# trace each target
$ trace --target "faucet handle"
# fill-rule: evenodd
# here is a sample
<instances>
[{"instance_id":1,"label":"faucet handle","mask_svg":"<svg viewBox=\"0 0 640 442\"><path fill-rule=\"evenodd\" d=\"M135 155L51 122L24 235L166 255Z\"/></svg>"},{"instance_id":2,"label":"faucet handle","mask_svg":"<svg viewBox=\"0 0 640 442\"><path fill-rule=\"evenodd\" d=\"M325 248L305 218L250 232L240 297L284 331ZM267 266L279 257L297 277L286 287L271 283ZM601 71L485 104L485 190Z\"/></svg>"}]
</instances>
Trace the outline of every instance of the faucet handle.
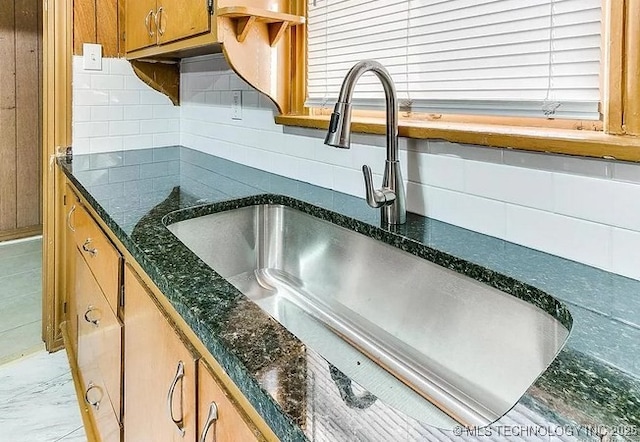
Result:
<instances>
[{"instance_id":1,"label":"faucet handle","mask_svg":"<svg viewBox=\"0 0 640 442\"><path fill-rule=\"evenodd\" d=\"M365 184L365 192L368 205L373 208L379 208L392 203L396 199L396 195L393 191L384 188L377 190L373 188L372 172L368 165L363 165L362 168Z\"/></svg>"}]
</instances>

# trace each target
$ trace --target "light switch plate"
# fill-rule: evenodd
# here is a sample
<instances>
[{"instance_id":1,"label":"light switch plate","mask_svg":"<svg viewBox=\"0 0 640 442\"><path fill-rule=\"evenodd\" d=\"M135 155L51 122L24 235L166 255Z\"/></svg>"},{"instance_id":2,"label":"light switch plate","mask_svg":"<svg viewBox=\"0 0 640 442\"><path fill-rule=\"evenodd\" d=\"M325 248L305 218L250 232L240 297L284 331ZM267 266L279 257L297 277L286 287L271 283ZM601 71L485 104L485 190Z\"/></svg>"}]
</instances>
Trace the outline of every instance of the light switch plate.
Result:
<instances>
[{"instance_id":1,"label":"light switch plate","mask_svg":"<svg viewBox=\"0 0 640 442\"><path fill-rule=\"evenodd\" d=\"M232 91L232 101L231 110L232 116L231 116L233 120L242 120L242 95L241 91Z\"/></svg>"},{"instance_id":2,"label":"light switch plate","mask_svg":"<svg viewBox=\"0 0 640 442\"><path fill-rule=\"evenodd\" d=\"M83 46L83 70L102 70L102 46L99 44L92 44L85 43Z\"/></svg>"}]
</instances>

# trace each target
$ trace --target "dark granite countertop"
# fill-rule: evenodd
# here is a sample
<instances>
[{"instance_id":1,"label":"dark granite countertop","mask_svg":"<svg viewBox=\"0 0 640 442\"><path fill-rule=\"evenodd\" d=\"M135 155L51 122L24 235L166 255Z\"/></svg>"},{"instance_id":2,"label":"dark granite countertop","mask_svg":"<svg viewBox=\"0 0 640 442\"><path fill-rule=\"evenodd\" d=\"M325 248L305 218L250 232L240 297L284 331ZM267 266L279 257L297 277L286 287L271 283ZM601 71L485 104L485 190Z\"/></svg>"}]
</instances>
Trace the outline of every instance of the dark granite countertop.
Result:
<instances>
[{"instance_id":1,"label":"dark granite countertop","mask_svg":"<svg viewBox=\"0 0 640 442\"><path fill-rule=\"evenodd\" d=\"M410 213L407 224L391 230L379 227L379 211L370 209L362 199L261 171L186 148L170 147L59 158L58 164L174 306L281 440L453 440L504 440L599 440L598 434L606 433L614 440L640 440L640 282ZM474 278L539 306L571 329L569 340L557 358L512 410L486 430L439 430L402 413L378 401L361 408L342 400L335 371L321 356L308 348L200 260L165 228L166 223L251 204L268 202L284 204L364 233Z\"/></svg>"}]
</instances>

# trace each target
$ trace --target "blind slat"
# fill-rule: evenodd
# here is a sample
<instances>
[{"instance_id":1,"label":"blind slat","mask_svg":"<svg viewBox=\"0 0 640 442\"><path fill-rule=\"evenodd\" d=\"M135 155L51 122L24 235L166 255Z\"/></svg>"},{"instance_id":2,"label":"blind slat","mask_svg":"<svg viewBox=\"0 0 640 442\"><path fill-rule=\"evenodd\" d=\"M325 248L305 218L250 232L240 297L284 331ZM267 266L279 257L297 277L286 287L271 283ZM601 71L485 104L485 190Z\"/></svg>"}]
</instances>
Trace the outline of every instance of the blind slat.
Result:
<instances>
[{"instance_id":1,"label":"blind slat","mask_svg":"<svg viewBox=\"0 0 640 442\"><path fill-rule=\"evenodd\" d=\"M384 64L394 79L399 97L411 101L411 110L433 112L437 111L506 115L544 116L547 102L552 101L561 104L554 117L599 119L601 36L601 0L431 0L309 0L308 41L308 106L317 106L335 102L345 74L357 61L368 58L375 59ZM383 108L384 98L383 89L374 75L364 75L355 89L354 104L370 107Z\"/></svg>"}]
</instances>

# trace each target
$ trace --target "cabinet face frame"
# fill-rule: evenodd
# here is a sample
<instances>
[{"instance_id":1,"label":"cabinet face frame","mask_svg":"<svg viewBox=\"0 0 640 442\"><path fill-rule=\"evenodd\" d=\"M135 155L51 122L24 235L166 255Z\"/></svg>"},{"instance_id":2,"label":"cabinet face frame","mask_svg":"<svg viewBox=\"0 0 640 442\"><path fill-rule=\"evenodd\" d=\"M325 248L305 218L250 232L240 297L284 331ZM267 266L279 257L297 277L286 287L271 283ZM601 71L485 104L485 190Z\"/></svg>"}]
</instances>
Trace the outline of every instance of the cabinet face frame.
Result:
<instances>
[{"instance_id":1,"label":"cabinet face frame","mask_svg":"<svg viewBox=\"0 0 640 442\"><path fill-rule=\"evenodd\" d=\"M43 132L42 154L43 188L43 268L42 337L48 351L55 351L63 346L60 324L64 321L64 303L66 299L66 282L64 277L65 251L65 217L63 201L65 180L64 175L55 165L53 158L71 144L71 91L73 31L73 0L50 1L46 0L43 3Z\"/></svg>"}]
</instances>

